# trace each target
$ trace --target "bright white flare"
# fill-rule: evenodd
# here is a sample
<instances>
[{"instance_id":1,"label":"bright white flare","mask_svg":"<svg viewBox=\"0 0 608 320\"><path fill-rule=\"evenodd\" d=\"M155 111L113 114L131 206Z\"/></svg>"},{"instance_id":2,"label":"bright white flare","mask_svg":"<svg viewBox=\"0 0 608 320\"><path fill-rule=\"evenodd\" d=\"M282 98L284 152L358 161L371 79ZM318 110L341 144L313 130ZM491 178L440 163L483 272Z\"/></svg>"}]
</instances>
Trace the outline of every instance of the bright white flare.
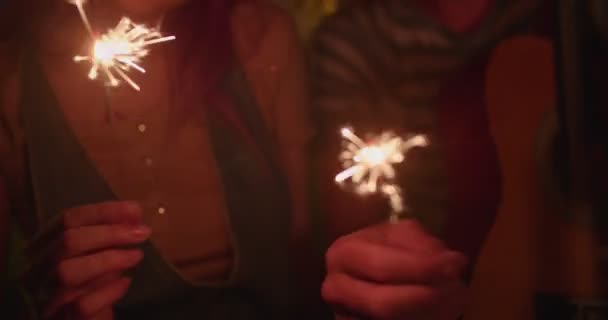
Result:
<instances>
[{"instance_id":1,"label":"bright white flare","mask_svg":"<svg viewBox=\"0 0 608 320\"><path fill-rule=\"evenodd\" d=\"M349 128L342 128L341 133L345 143L345 148L339 157L345 169L334 178L337 183L342 184L350 179L359 194L381 193L388 198L392 210L391 219L403 212L404 208L401 190L394 180L396 176L395 165L404 162L407 153L411 148L428 146L428 139L422 135L416 135L408 139L404 139L389 132L384 133L372 139L367 143L360 138Z\"/></svg>"},{"instance_id":2,"label":"bright white flare","mask_svg":"<svg viewBox=\"0 0 608 320\"><path fill-rule=\"evenodd\" d=\"M97 38L94 34L84 9L85 0L67 0L77 6L83 23L90 34L94 42L91 54L88 56L77 56L73 58L75 62L89 61L92 65L88 75L89 79L98 79L100 69L106 77L106 85L114 87L118 86L121 82L119 78L126 82L134 89L139 92L140 88L126 73L133 69L145 74L145 69L139 65L144 57L149 54L148 46L168 41L175 40L175 36L163 36L157 28L150 28L143 25L133 23L129 18L124 17L120 20L115 28L109 30Z\"/></svg>"}]
</instances>

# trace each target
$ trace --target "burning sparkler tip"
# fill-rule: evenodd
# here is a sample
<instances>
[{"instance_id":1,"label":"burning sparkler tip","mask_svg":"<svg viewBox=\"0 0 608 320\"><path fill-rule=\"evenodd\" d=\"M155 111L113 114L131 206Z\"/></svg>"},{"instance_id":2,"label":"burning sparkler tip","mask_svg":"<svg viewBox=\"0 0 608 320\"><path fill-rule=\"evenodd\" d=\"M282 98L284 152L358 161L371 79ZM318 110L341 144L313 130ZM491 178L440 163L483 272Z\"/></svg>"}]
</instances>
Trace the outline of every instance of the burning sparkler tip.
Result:
<instances>
[{"instance_id":1,"label":"burning sparkler tip","mask_svg":"<svg viewBox=\"0 0 608 320\"><path fill-rule=\"evenodd\" d=\"M345 169L335 176L335 182L341 185L349 179L354 186L354 190L357 194L364 195L379 193L387 197L392 210L391 219L404 211L404 207L401 190L395 181L396 174L394 166L405 160L405 155L411 148L428 146L429 140L423 135L417 135L408 139L404 139L389 132L385 132L366 142L357 136L351 128L343 127L341 133L345 143L345 151L341 152L340 159Z\"/></svg>"}]
</instances>

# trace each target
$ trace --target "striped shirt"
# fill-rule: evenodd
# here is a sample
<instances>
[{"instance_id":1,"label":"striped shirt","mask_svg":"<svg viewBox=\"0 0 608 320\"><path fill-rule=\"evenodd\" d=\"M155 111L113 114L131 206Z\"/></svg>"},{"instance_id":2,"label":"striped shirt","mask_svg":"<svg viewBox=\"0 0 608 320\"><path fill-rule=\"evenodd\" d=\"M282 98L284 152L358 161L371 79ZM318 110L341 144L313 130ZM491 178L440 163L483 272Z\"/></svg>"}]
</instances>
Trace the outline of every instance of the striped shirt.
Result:
<instances>
[{"instance_id":1,"label":"striped shirt","mask_svg":"<svg viewBox=\"0 0 608 320\"><path fill-rule=\"evenodd\" d=\"M487 51L499 40L516 30L536 8L540 1L496 1L494 7L476 31L463 35L451 31L438 22L421 13L411 2L401 0L361 1L344 8L320 25L311 47L312 84L316 116L320 126L322 163L327 167L336 170L340 138L336 130L347 123L360 132L378 133L387 129L402 133L423 133L431 137L431 146L411 154L400 169L400 184L404 191L409 215L421 221L427 228L449 240L454 247L467 251L473 256L477 254L480 244L494 217L499 194L499 172L493 143L488 131L483 98L483 76ZM346 197L343 192L334 191L332 203L344 207L344 203L334 198ZM467 222L476 221L471 229L475 235L470 237L462 225Z\"/></svg>"}]
</instances>

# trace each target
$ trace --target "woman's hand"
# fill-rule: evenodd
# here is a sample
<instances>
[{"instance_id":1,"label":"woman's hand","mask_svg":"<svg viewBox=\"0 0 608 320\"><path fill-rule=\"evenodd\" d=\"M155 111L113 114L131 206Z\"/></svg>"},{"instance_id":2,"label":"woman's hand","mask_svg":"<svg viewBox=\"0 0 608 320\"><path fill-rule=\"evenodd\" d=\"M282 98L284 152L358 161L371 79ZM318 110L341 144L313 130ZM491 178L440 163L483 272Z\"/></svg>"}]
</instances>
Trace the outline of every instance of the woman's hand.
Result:
<instances>
[{"instance_id":1,"label":"woman's hand","mask_svg":"<svg viewBox=\"0 0 608 320\"><path fill-rule=\"evenodd\" d=\"M54 270L58 287L57 293L45 312L45 317L53 319L112 319L112 305L125 295L131 280L123 276L122 272L137 265L143 257L142 251L135 249L127 249L123 247L144 242L150 235L150 229L142 224L142 211L139 205L131 202L111 202L80 207L68 210L63 215L64 231L62 235L62 247L58 262Z\"/></svg>"},{"instance_id":2,"label":"woman's hand","mask_svg":"<svg viewBox=\"0 0 608 320\"><path fill-rule=\"evenodd\" d=\"M322 291L324 299L333 306L338 319L427 320L456 320L462 313L466 300L466 287L460 278L467 265L466 259L462 254L446 249L441 242L429 234L418 224L412 221L404 221L394 225L388 224L372 227L338 239L327 252L327 275Z\"/></svg>"}]
</instances>

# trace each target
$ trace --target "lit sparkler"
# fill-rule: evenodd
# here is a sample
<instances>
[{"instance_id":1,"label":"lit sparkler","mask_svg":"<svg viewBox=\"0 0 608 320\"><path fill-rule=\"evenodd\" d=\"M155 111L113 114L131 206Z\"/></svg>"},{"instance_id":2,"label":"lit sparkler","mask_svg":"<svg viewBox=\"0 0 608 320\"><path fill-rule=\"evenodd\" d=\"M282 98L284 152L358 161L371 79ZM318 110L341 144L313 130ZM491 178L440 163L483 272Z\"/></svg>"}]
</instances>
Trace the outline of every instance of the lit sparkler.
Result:
<instances>
[{"instance_id":1,"label":"lit sparkler","mask_svg":"<svg viewBox=\"0 0 608 320\"><path fill-rule=\"evenodd\" d=\"M396 175L395 165L405 161L407 152L411 149L417 147L423 147L428 145L428 139L422 135L416 135L408 139L404 139L389 132L383 133L368 142L362 140L349 128L342 128L341 134L345 142L345 149L340 156L344 169L334 178L337 183L342 184L348 180L354 184L356 192L363 195L375 193L379 193L388 198L391 209L390 222L396 222L404 209L402 192L395 181Z\"/></svg>"},{"instance_id":2,"label":"lit sparkler","mask_svg":"<svg viewBox=\"0 0 608 320\"><path fill-rule=\"evenodd\" d=\"M116 26L100 36L95 36L84 7L86 0L67 0L77 7L84 25L88 31L94 43L90 56L77 56L73 58L75 62L89 61L92 65L88 75L89 78L93 80L98 78L100 69L106 77L106 85L113 87L118 86L122 80L126 82L134 89L139 92L140 88L127 74L127 72L134 69L142 73L146 72L144 68L139 65L145 56L149 54L148 46L174 40L175 36L163 36L158 28L150 28L144 25L133 23L129 18L123 17Z\"/></svg>"}]
</instances>

